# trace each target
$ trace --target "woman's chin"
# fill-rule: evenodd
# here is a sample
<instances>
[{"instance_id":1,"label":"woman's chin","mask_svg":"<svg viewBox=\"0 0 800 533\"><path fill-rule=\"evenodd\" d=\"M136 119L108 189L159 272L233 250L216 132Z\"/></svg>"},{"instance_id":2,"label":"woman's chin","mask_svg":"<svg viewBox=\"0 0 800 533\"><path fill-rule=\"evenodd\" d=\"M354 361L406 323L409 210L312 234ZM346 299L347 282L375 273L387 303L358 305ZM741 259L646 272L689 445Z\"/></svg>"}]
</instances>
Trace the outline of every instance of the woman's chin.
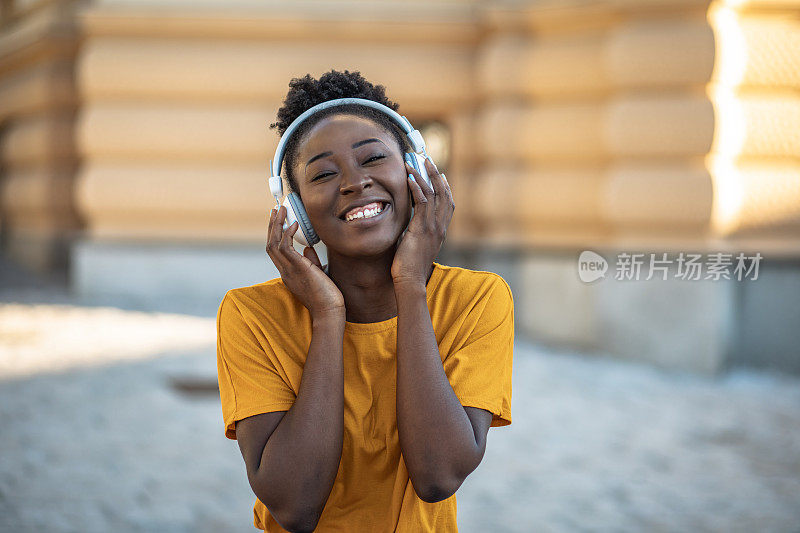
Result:
<instances>
[{"instance_id":1,"label":"woman's chin","mask_svg":"<svg viewBox=\"0 0 800 533\"><path fill-rule=\"evenodd\" d=\"M338 255L354 258L362 258L379 257L391 252L393 255L398 238L387 237L382 239L378 238L366 240L356 243L355 242L345 243L332 242L326 245L328 249L329 257L332 252Z\"/></svg>"}]
</instances>

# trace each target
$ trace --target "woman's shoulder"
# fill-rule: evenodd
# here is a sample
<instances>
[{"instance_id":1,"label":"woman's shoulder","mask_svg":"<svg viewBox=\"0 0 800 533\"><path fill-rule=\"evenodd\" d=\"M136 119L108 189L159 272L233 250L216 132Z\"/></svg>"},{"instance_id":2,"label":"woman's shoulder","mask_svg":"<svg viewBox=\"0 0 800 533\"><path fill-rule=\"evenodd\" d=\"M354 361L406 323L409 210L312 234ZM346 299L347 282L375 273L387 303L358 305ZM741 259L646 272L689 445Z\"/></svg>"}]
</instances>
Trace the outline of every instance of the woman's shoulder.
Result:
<instances>
[{"instance_id":1,"label":"woman's shoulder","mask_svg":"<svg viewBox=\"0 0 800 533\"><path fill-rule=\"evenodd\" d=\"M280 277L248 286L229 289L223 297L221 308L227 302L233 303L240 311L261 312L266 312L270 314L281 314L285 313L296 314L298 305L302 307L283 282Z\"/></svg>"},{"instance_id":2,"label":"woman's shoulder","mask_svg":"<svg viewBox=\"0 0 800 533\"><path fill-rule=\"evenodd\" d=\"M280 297L289 292L280 277L279 277L267 281L240 287L232 288L227 291L225 297L230 297L234 299L247 298L251 298L260 299L266 297Z\"/></svg>"},{"instance_id":3,"label":"woman's shoulder","mask_svg":"<svg viewBox=\"0 0 800 533\"><path fill-rule=\"evenodd\" d=\"M471 269L462 267L442 265L437 264L440 271L440 278L431 295L434 309L446 314L471 309L477 309L504 314L510 312L514 305L513 295L509 285L503 277L495 272Z\"/></svg>"},{"instance_id":4,"label":"woman's shoulder","mask_svg":"<svg viewBox=\"0 0 800 533\"><path fill-rule=\"evenodd\" d=\"M444 331L455 325L461 334L471 335L473 331L491 329L509 320L513 321L514 300L510 289L503 277L494 272L442 265L440 269L440 279L428 301L434 328Z\"/></svg>"},{"instance_id":5,"label":"woman's shoulder","mask_svg":"<svg viewBox=\"0 0 800 533\"><path fill-rule=\"evenodd\" d=\"M477 292L501 290L506 291L511 294L510 288L506 280L500 275L495 272L471 269L463 267L453 266L436 263L441 272L440 288L455 289L459 291Z\"/></svg>"}]
</instances>

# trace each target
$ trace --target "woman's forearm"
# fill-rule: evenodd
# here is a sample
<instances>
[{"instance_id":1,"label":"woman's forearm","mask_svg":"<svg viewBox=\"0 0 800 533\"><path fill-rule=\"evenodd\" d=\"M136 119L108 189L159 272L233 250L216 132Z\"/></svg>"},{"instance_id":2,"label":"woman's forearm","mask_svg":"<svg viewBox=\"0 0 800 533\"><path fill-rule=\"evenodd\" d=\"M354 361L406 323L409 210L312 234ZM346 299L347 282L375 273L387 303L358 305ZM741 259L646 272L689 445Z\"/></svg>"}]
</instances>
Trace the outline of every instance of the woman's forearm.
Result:
<instances>
[{"instance_id":1,"label":"woman's forearm","mask_svg":"<svg viewBox=\"0 0 800 533\"><path fill-rule=\"evenodd\" d=\"M413 485L418 495L425 501L438 501L452 495L470 472L475 469L481 460L485 443L478 443L469 418L447 379L439 352L426 300L426 289L423 283L395 283L398 313L397 354L397 418L400 446Z\"/></svg>"},{"instance_id":2,"label":"woman's forearm","mask_svg":"<svg viewBox=\"0 0 800 533\"><path fill-rule=\"evenodd\" d=\"M257 475L262 501L283 527L312 530L318 521L331 490L337 473L341 456L343 436L343 361L342 356L345 315L338 312L313 319L312 336L296 400L283 417L265 445Z\"/></svg>"}]
</instances>

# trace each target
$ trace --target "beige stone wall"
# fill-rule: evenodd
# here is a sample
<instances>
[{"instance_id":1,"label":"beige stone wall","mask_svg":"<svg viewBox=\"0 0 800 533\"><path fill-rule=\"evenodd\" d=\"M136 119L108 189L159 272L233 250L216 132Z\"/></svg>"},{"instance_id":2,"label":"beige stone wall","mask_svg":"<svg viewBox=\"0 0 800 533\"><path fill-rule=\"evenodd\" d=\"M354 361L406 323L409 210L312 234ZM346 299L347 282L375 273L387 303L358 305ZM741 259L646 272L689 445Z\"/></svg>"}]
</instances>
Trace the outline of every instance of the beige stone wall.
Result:
<instances>
[{"instance_id":1,"label":"beige stone wall","mask_svg":"<svg viewBox=\"0 0 800 533\"><path fill-rule=\"evenodd\" d=\"M324 72L332 68L359 70L369 79L386 84L390 97L401 103L401 111L414 122L432 120L456 123L473 101L472 65L478 29L469 6L428 3L410 12L398 4L389 4L386 9L367 17L358 5L347 5L331 20L305 6L286 3L266 9L253 9L246 17L218 8L188 16L184 8L169 8L162 12L146 12L137 7L99 4L82 15L86 42L77 68L84 105L77 129L78 144L85 163L79 177L76 198L82 212L87 215L89 236L99 239L208 240L264 240L265 215L272 202L267 185L267 166L279 137L269 127L293 77Z\"/></svg>"},{"instance_id":2,"label":"beige stone wall","mask_svg":"<svg viewBox=\"0 0 800 533\"><path fill-rule=\"evenodd\" d=\"M0 144L3 164L2 223L8 251L44 268L58 241L81 225L88 240L226 242L263 240L268 197L266 167L278 137L268 128L291 77L336 68L360 69L369 79L383 82L413 122L441 121L451 129L452 141L449 169L458 207L449 236L453 245L492 245L531 250L637 246L654 248L767 248L788 255L800 255L800 117L798 47L798 1L617 0L604 2L555 1L313 2L148 1L5 2L0 37Z\"/></svg>"},{"instance_id":3,"label":"beige stone wall","mask_svg":"<svg viewBox=\"0 0 800 533\"><path fill-rule=\"evenodd\" d=\"M480 46L477 79L485 104L477 115L483 133L480 170L474 180L483 200L476 205L476 224L488 242L523 240L525 245L580 249L595 247L642 247L716 249L723 245L751 248L763 247L793 255L800 253L800 196L798 93L798 3L721 2L652 0L593 3L572 2L520 4L488 11L489 33ZM754 235L744 231L757 226L761 231Z\"/></svg>"}]
</instances>

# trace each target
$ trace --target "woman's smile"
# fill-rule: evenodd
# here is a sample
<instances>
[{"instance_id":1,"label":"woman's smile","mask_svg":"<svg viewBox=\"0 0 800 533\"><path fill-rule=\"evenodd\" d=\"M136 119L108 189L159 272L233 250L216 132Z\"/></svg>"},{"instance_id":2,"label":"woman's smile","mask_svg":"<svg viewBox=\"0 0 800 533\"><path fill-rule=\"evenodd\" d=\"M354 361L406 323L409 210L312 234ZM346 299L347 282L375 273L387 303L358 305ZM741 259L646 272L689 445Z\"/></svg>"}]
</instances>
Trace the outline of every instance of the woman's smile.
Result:
<instances>
[{"instance_id":1,"label":"woman's smile","mask_svg":"<svg viewBox=\"0 0 800 533\"><path fill-rule=\"evenodd\" d=\"M348 226L365 227L369 227L380 222L384 217L392 205L388 202L378 201L380 202L373 202L362 207L351 209L344 217L344 221Z\"/></svg>"}]
</instances>

